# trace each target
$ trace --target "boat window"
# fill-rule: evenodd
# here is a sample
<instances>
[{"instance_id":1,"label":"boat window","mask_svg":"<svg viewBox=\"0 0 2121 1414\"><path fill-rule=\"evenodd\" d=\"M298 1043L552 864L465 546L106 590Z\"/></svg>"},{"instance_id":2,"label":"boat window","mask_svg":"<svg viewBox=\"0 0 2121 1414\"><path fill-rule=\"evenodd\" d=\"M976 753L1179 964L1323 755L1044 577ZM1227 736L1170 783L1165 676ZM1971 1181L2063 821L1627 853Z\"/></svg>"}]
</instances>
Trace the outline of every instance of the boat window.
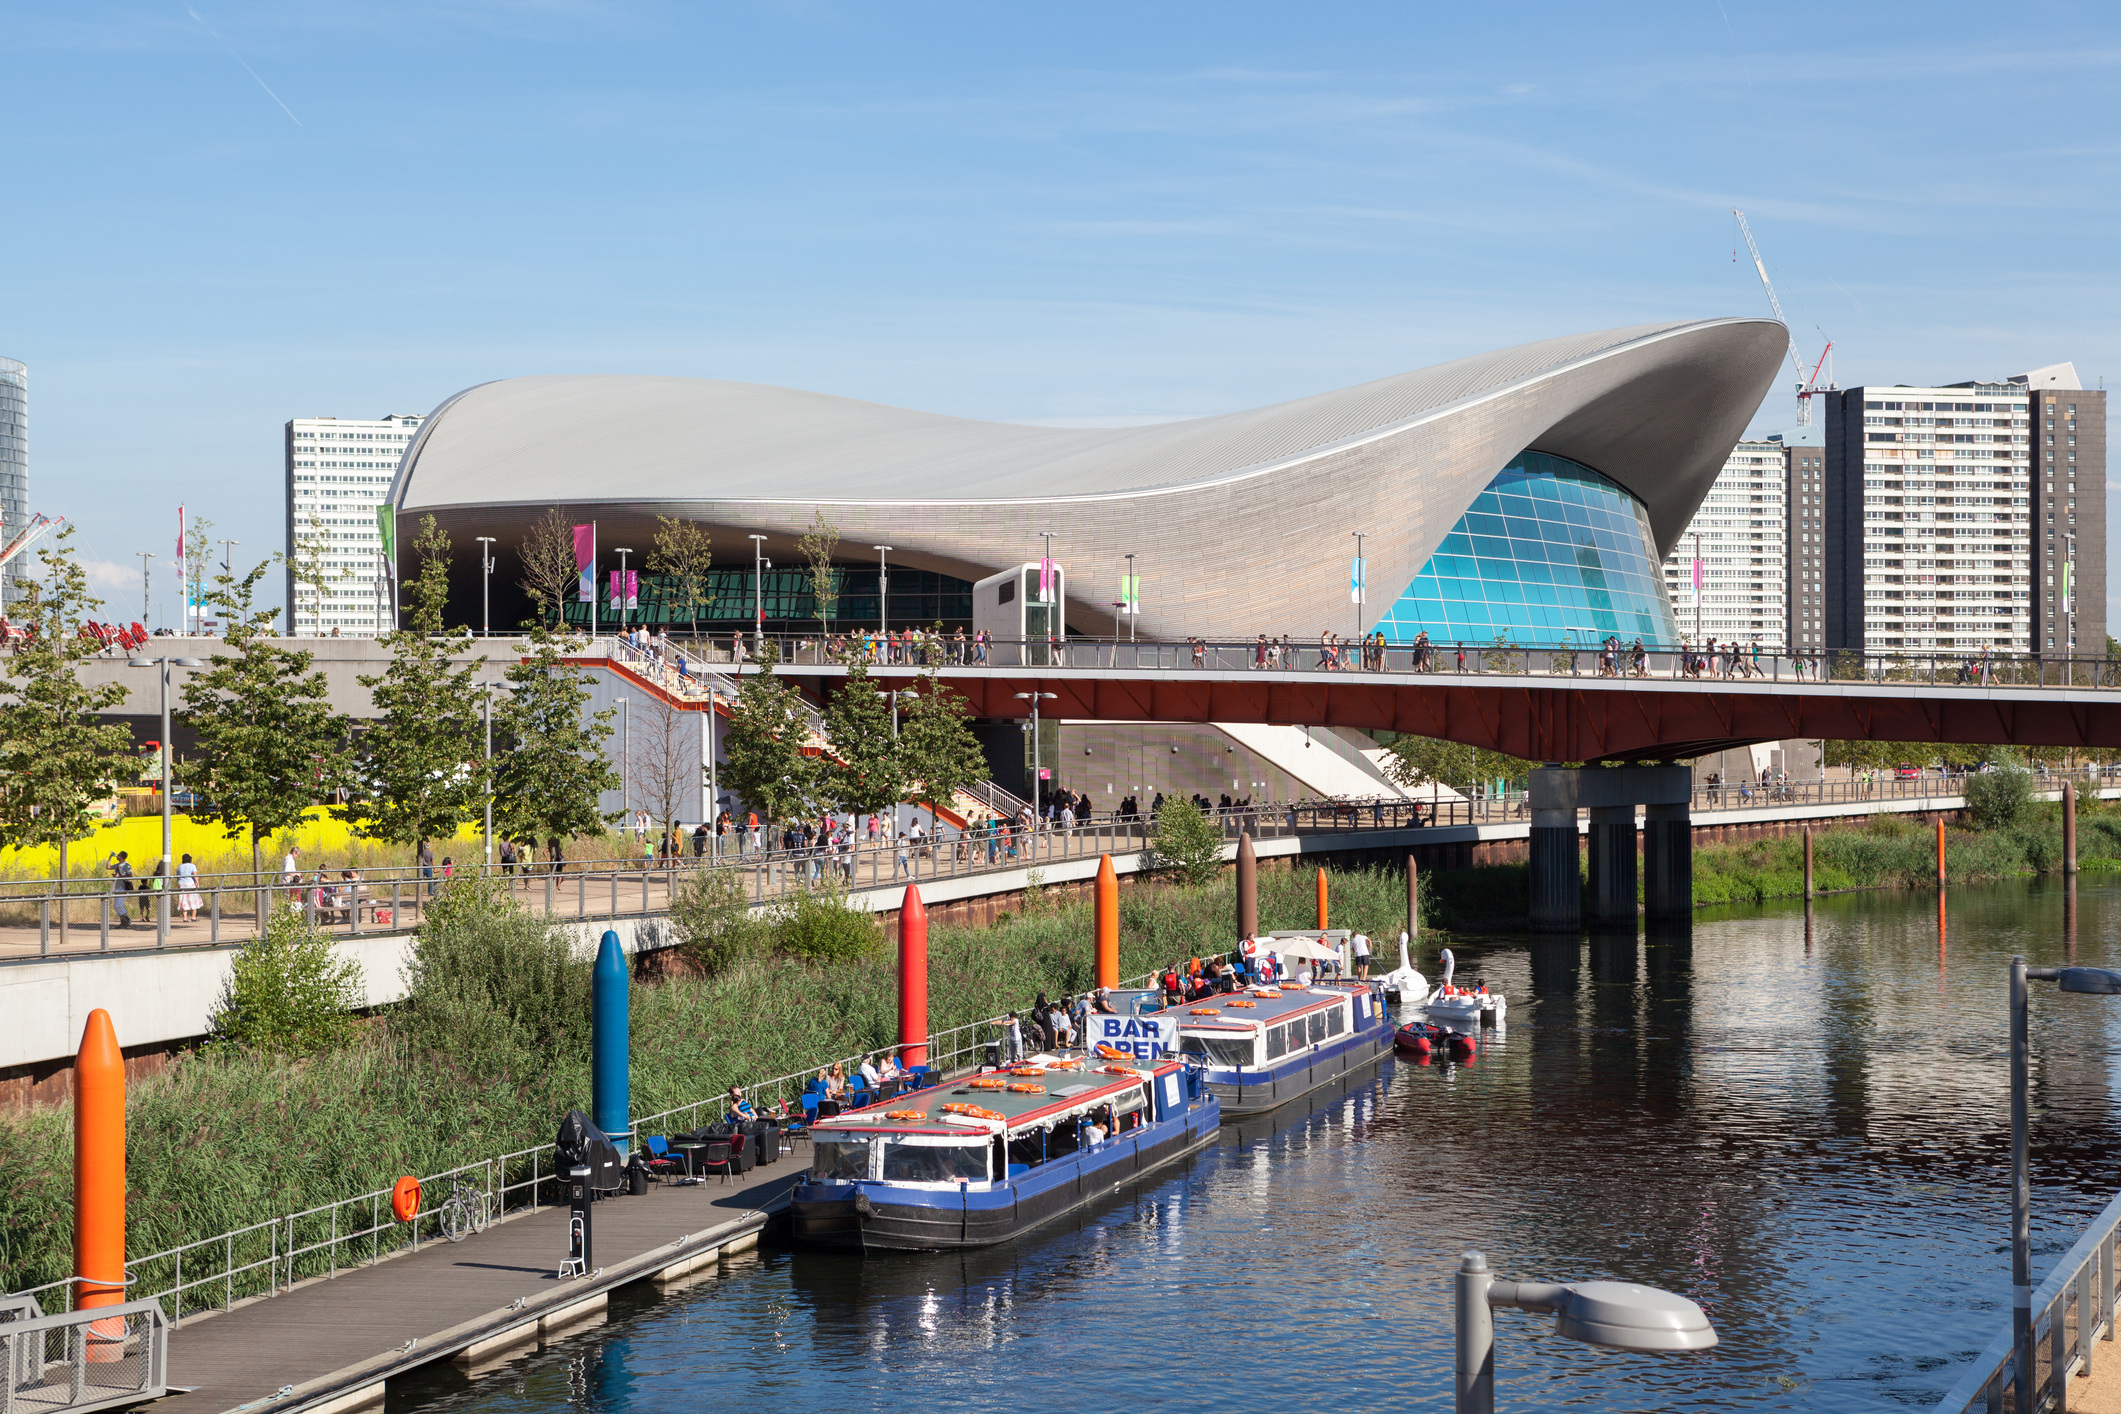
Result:
<instances>
[{"instance_id":1,"label":"boat window","mask_svg":"<svg viewBox=\"0 0 2121 1414\"><path fill-rule=\"evenodd\" d=\"M1216 1066L1241 1067L1255 1064L1254 1039L1250 1035L1230 1037L1181 1034L1181 1049L1183 1053L1202 1057L1208 1064Z\"/></svg>"},{"instance_id":2,"label":"boat window","mask_svg":"<svg viewBox=\"0 0 2121 1414\"><path fill-rule=\"evenodd\" d=\"M1077 1152L1080 1146L1080 1134L1077 1124L1077 1117L1071 1116L1055 1125L1046 1136L1046 1149L1049 1160Z\"/></svg>"},{"instance_id":3,"label":"boat window","mask_svg":"<svg viewBox=\"0 0 2121 1414\"><path fill-rule=\"evenodd\" d=\"M1045 1137L1041 1130L1034 1129L1011 1136L1007 1144L1006 1162L1013 1168L1033 1168L1043 1162L1045 1155Z\"/></svg>"},{"instance_id":4,"label":"boat window","mask_svg":"<svg viewBox=\"0 0 2121 1414\"><path fill-rule=\"evenodd\" d=\"M843 1182L870 1178L870 1137L848 1138L818 1136L813 1141L813 1178L820 1182Z\"/></svg>"},{"instance_id":5,"label":"boat window","mask_svg":"<svg viewBox=\"0 0 2121 1414\"><path fill-rule=\"evenodd\" d=\"M1286 1055L1289 1049L1286 1025L1278 1025L1266 1029L1266 1056L1269 1061Z\"/></svg>"},{"instance_id":6,"label":"boat window","mask_svg":"<svg viewBox=\"0 0 2121 1414\"><path fill-rule=\"evenodd\" d=\"M1116 1115L1122 1116L1147 1107L1148 1099L1145 1087L1138 1086L1123 1092L1113 1101L1113 1110Z\"/></svg>"},{"instance_id":7,"label":"boat window","mask_svg":"<svg viewBox=\"0 0 2121 1414\"><path fill-rule=\"evenodd\" d=\"M1324 1039L1327 1034L1327 1014L1322 1011L1311 1014L1308 1018L1309 1040L1314 1044Z\"/></svg>"},{"instance_id":8,"label":"boat window","mask_svg":"<svg viewBox=\"0 0 2121 1414\"><path fill-rule=\"evenodd\" d=\"M1325 1018L1325 1035L1334 1036L1343 1034L1346 1029L1346 1017L1340 1007L1336 1005L1323 1014Z\"/></svg>"},{"instance_id":9,"label":"boat window","mask_svg":"<svg viewBox=\"0 0 2121 1414\"><path fill-rule=\"evenodd\" d=\"M884 1146L882 1176L887 1181L922 1182L954 1182L961 1179L982 1180L988 1178L986 1143L938 1145L932 1142L922 1143L919 1138L887 1139Z\"/></svg>"}]
</instances>

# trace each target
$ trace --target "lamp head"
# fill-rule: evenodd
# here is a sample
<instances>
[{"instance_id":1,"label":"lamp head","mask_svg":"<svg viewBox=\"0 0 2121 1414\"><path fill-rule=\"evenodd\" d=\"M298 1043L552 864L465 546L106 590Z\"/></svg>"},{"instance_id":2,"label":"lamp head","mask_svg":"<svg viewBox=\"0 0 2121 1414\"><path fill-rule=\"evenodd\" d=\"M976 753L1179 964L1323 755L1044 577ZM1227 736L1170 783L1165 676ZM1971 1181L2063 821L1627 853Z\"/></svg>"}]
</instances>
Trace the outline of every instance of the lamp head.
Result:
<instances>
[{"instance_id":1,"label":"lamp head","mask_svg":"<svg viewBox=\"0 0 2121 1414\"><path fill-rule=\"evenodd\" d=\"M2093 967L2073 966L2059 969L2057 979L2059 990L2066 992L2103 995L2121 994L2121 971Z\"/></svg>"},{"instance_id":2,"label":"lamp head","mask_svg":"<svg viewBox=\"0 0 2121 1414\"><path fill-rule=\"evenodd\" d=\"M1616 1349L1646 1352L1668 1352L1707 1349L1720 1342L1705 1314L1695 1302L1667 1291L1626 1282L1593 1281L1571 1284L1557 1310L1556 1333L1584 1342Z\"/></svg>"}]
</instances>

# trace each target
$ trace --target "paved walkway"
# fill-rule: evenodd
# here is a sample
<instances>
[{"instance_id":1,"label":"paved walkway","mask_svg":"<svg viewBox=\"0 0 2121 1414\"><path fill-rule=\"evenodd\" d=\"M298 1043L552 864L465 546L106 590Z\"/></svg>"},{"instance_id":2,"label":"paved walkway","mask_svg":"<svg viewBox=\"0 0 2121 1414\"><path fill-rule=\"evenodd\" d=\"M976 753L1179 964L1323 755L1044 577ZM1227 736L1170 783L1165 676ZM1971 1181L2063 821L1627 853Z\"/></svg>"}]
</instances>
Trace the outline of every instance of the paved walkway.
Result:
<instances>
[{"instance_id":1,"label":"paved walkway","mask_svg":"<svg viewBox=\"0 0 2121 1414\"><path fill-rule=\"evenodd\" d=\"M456 1244L443 1243L183 1323L171 1335L170 1384L188 1391L155 1403L156 1414L223 1414L292 1386L293 1394L271 1400L272 1413L332 1405L368 1390L381 1397L380 1381L434 1360L496 1352L572 1322L553 1314L590 1304L574 1316L594 1316L606 1292L678 1264L706 1260L724 1244L753 1242L769 1216L784 1207L793 1186L809 1163L808 1141L796 1141L794 1153L735 1182L713 1178L698 1186L655 1186L647 1195L602 1201L593 1210L593 1250L601 1277L560 1281L554 1275L567 1247L568 1212L563 1206L512 1219Z\"/></svg>"}]
</instances>

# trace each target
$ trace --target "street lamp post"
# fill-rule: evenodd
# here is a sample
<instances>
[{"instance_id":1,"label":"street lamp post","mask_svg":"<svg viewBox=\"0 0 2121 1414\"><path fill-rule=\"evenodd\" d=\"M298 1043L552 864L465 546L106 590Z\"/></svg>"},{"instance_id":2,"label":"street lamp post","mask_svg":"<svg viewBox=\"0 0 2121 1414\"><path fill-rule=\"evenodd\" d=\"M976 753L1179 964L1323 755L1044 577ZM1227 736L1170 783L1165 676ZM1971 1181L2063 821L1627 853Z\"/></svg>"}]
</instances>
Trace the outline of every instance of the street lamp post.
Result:
<instances>
[{"instance_id":1,"label":"street lamp post","mask_svg":"<svg viewBox=\"0 0 2121 1414\"><path fill-rule=\"evenodd\" d=\"M1457 1414L1494 1414L1493 1308L1511 1308L1556 1315L1556 1333L1585 1343L1629 1351L1668 1352L1708 1349L1719 1343L1715 1331L1697 1303L1672 1293L1627 1282L1596 1281L1562 1284L1497 1280L1488 1269L1482 1252L1465 1252L1455 1280L1455 1389Z\"/></svg>"},{"instance_id":2,"label":"street lamp post","mask_svg":"<svg viewBox=\"0 0 2121 1414\"><path fill-rule=\"evenodd\" d=\"M897 738L899 729L899 700L902 696L917 701L919 697L918 690L911 688L890 690L889 695L891 700L892 720L892 735L894 742Z\"/></svg>"},{"instance_id":3,"label":"street lamp post","mask_svg":"<svg viewBox=\"0 0 2121 1414\"><path fill-rule=\"evenodd\" d=\"M1127 603L1126 611L1128 616L1130 645L1137 641L1137 622L1139 610L1139 593L1138 580L1135 574L1135 562L1138 557L1136 553L1127 553L1125 557L1127 564L1127 582L1123 598Z\"/></svg>"},{"instance_id":4,"label":"street lamp post","mask_svg":"<svg viewBox=\"0 0 2121 1414\"><path fill-rule=\"evenodd\" d=\"M755 651L763 646L763 571L770 565L763 557L763 543L766 538L763 534L754 533L749 536L754 542L755 634Z\"/></svg>"},{"instance_id":5,"label":"street lamp post","mask_svg":"<svg viewBox=\"0 0 2121 1414\"><path fill-rule=\"evenodd\" d=\"M494 564L491 547L495 542L495 537L482 536L474 538L481 544L482 570L482 634L490 636L490 577Z\"/></svg>"},{"instance_id":6,"label":"street lamp post","mask_svg":"<svg viewBox=\"0 0 2121 1414\"><path fill-rule=\"evenodd\" d=\"M1356 608L1356 624L1358 641L1363 635L1363 610L1366 600L1366 566L1363 553L1365 534L1361 532L1352 532L1357 542L1355 559L1351 581L1351 598Z\"/></svg>"},{"instance_id":7,"label":"street lamp post","mask_svg":"<svg viewBox=\"0 0 2121 1414\"><path fill-rule=\"evenodd\" d=\"M2029 980L2055 981L2062 992L2095 995L2121 995L2121 972L2093 967L2029 967L2021 954L2009 964L2012 1199L2011 1226L2015 1407L2024 1411L2036 1408L2036 1370L2031 1304L2028 1135L2029 1119Z\"/></svg>"},{"instance_id":8,"label":"street lamp post","mask_svg":"<svg viewBox=\"0 0 2121 1414\"><path fill-rule=\"evenodd\" d=\"M194 657L128 658L128 667L154 667L160 670L160 777L162 885L157 902L157 946L167 946L170 916L170 893L174 885L174 870L171 861L172 811L171 795L173 747L170 739L171 731L170 689L172 667L201 667L202 660Z\"/></svg>"},{"instance_id":9,"label":"street lamp post","mask_svg":"<svg viewBox=\"0 0 2121 1414\"><path fill-rule=\"evenodd\" d=\"M630 703L627 697L621 696L616 699L616 705L620 708L622 724L622 739L620 771L621 778L622 814L630 809Z\"/></svg>"},{"instance_id":10,"label":"street lamp post","mask_svg":"<svg viewBox=\"0 0 2121 1414\"><path fill-rule=\"evenodd\" d=\"M888 634L888 555L895 547L890 545L879 544L871 546L879 553L879 626L880 634Z\"/></svg>"},{"instance_id":11,"label":"street lamp post","mask_svg":"<svg viewBox=\"0 0 2121 1414\"><path fill-rule=\"evenodd\" d=\"M1042 770L1041 748L1039 734L1040 701L1058 698L1056 692L1034 692L1013 694L1019 700L1026 700L1030 702L1032 745L1032 801L1034 812L1034 829L1042 820L1040 797L1040 777Z\"/></svg>"},{"instance_id":12,"label":"street lamp post","mask_svg":"<svg viewBox=\"0 0 2121 1414\"><path fill-rule=\"evenodd\" d=\"M484 757L486 766L484 817L484 846L485 862L489 871L494 863L493 830L494 787L492 770L493 754L492 715L492 696L494 691L513 692L514 688L507 683L489 681L482 683L482 710L485 739Z\"/></svg>"}]
</instances>

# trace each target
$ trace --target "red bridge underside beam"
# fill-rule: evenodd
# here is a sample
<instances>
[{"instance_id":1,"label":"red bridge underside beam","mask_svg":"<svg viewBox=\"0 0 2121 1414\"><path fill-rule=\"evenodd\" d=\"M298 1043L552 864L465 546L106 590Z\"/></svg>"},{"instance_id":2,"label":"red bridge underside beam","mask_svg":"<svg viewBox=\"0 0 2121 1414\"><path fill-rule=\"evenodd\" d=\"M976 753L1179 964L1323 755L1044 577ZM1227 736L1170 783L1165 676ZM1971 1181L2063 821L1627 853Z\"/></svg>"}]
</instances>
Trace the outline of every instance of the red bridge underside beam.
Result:
<instances>
[{"instance_id":1,"label":"red bridge underside beam","mask_svg":"<svg viewBox=\"0 0 2121 1414\"><path fill-rule=\"evenodd\" d=\"M2059 700L2009 694L1893 692L1891 685L1847 689L1835 684L1750 691L1742 684L1624 681L1596 688L1518 684L1482 678L1466 683L1201 677L1095 679L1061 674L996 677L943 670L945 679L968 698L975 716L1013 718L1029 715L1015 694L1034 690L1058 694L1040 706L1043 715L1075 719L1255 723L1372 728L1439 738L1542 761L1612 761L1686 758L1761 741L1813 738L2062 747L2078 749L2121 748L2121 693L2111 703L2078 693Z\"/></svg>"}]
</instances>

